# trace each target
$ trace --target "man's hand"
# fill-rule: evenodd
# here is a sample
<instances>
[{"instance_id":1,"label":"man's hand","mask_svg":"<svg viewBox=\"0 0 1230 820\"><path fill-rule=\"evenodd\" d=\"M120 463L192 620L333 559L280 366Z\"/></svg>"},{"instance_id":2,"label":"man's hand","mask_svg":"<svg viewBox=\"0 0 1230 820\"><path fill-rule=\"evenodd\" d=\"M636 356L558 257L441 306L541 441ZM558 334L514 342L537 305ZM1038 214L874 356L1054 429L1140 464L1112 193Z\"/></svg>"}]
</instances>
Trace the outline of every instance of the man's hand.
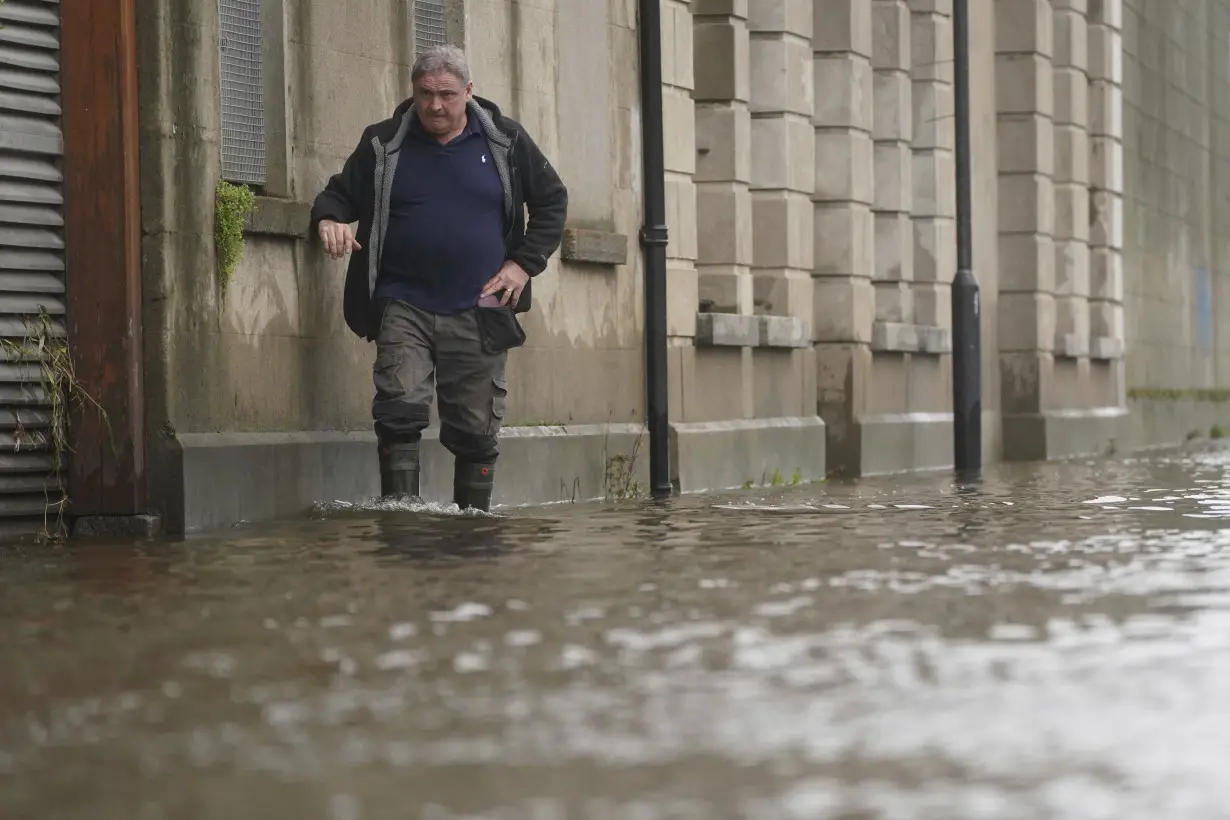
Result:
<instances>
[{"instance_id":1,"label":"man's hand","mask_svg":"<svg viewBox=\"0 0 1230 820\"><path fill-rule=\"evenodd\" d=\"M360 250L361 246L356 240L349 225L327 220L321 220L318 229L318 233L326 251L332 259L341 259L349 252L353 250Z\"/></svg>"},{"instance_id":2,"label":"man's hand","mask_svg":"<svg viewBox=\"0 0 1230 820\"><path fill-rule=\"evenodd\" d=\"M508 260L502 266L495 276L488 281L482 290L481 297L487 297L501 290L505 291L499 302L504 306L515 307L523 290L529 279L529 275L515 262Z\"/></svg>"}]
</instances>

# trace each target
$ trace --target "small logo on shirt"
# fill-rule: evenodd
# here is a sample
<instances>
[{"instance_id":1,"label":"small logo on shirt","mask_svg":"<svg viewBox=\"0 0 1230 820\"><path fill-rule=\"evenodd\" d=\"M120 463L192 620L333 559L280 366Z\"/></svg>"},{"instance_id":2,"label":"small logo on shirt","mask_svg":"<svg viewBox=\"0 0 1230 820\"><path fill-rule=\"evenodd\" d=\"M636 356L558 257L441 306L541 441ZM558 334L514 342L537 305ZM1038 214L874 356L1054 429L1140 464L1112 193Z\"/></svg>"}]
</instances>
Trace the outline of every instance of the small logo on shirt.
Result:
<instances>
[{"instance_id":1,"label":"small logo on shirt","mask_svg":"<svg viewBox=\"0 0 1230 820\"><path fill-rule=\"evenodd\" d=\"M481 161L484 165L487 161L487 158L485 154L481 156Z\"/></svg>"}]
</instances>

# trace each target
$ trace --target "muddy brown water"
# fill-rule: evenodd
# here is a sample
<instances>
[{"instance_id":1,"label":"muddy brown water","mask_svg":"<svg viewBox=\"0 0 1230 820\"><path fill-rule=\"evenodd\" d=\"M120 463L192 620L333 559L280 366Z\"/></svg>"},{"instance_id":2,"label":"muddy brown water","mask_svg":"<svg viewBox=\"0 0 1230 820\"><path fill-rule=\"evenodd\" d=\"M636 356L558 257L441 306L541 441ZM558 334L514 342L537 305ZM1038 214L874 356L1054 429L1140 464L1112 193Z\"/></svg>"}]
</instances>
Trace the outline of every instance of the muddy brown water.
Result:
<instances>
[{"instance_id":1,"label":"muddy brown water","mask_svg":"<svg viewBox=\"0 0 1230 820\"><path fill-rule=\"evenodd\" d=\"M1005 467L964 488L945 475L901 477L649 503L569 505L507 511L494 518L325 504L310 518L170 543L93 543L58 549L10 548L0 551L0 818L50 820L470 818L1000 818L1189 820L1230 817L1230 453L1209 449L1120 460Z\"/></svg>"}]
</instances>

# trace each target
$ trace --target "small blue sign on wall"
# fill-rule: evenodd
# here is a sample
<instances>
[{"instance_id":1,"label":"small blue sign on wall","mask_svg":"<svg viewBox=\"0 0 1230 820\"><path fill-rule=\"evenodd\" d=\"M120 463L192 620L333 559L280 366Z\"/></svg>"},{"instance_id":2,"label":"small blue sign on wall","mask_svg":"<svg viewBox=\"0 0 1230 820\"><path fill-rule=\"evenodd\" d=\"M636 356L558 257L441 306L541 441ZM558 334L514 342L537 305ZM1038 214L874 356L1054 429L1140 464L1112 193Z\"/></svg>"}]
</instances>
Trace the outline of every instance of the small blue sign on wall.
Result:
<instances>
[{"instance_id":1,"label":"small blue sign on wall","mask_svg":"<svg viewBox=\"0 0 1230 820\"><path fill-rule=\"evenodd\" d=\"M1203 350L1211 350L1213 346L1213 302L1212 283L1210 270L1206 268L1196 268L1193 272L1194 276L1196 339L1198 347Z\"/></svg>"}]
</instances>

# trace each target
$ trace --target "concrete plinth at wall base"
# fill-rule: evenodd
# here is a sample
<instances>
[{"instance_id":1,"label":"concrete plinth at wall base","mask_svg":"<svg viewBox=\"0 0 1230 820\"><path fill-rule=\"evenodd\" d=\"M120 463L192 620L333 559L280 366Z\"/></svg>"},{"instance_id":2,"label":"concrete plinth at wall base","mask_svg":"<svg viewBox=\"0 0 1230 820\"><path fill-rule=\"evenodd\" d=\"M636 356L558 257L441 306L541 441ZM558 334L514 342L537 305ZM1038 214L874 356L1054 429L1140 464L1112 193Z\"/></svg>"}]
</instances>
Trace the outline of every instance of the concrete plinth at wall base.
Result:
<instances>
[{"instance_id":1,"label":"concrete plinth at wall base","mask_svg":"<svg viewBox=\"0 0 1230 820\"><path fill-rule=\"evenodd\" d=\"M952 467L954 455L953 434L953 417L951 413L912 412L908 413L868 415L859 419L859 432L861 443L861 475L869 476L905 472L946 469Z\"/></svg>"},{"instance_id":2,"label":"concrete plinth at wall base","mask_svg":"<svg viewBox=\"0 0 1230 820\"><path fill-rule=\"evenodd\" d=\"M1147 449L1176 446L1197 438L1207 438L1214 434L1214 428L1221 428L1222 434L1230 431L1230 403L1219 396L1211 398L1128 398L1131 411L1131 449Z\"/></svg>"},{"instance_id":3,"label":"concrete plinth at wall base","mask_svg":"<svg viewBox=\"0 0 1230 820\"><path fill-rule=\"evenodd\" d=\"M300 516L319 502L360 502L377 497L380 488L375 434L371 433L321 432L181 434L164 448L161 470L166 474L156 498L168 532L197 532L224 529L240 521L253 522ZM642 426L633 424L512 427L503 430L493 505L502 506L636 496L648 486L648 439ZM438 441L438 430L430 429L423 436L421 491L425 501L450 503L452 499L453 457Z\"/></svg>"},{"instance_id":4,"label":"concrete plinth at wall base","mask_svg":"<svg viewBox=\"0 0 1230 820\"><path fill-rule=\"evenodd\" d=\"M805 483L825 478L826 438L824 421L817 416L805 416L704 422L676 423L671 425L671 455L672 473L680 492L689 493L778 484Z\"/></svg>"},{"instance_id":5,"label":"concrete plinth at wall base","mask_svg":"<svg viewBox=\"0 0 1230 820\"><path fill-rule=\"evenodd\" d=\"M375 437L372 433L298 432L185 434L160 442L155 500L167 532L186 533L221 530L240 522L264 521L301 516L319 502L361 502L379 495L379 481ZM502 432L494 506L632 498L648 492L648 434L640 424L508 427ZM683 492L737 488L748 484L815 480L824 477L824 427L819 418L790 418L672 425L671 452L677 484ZM425 432L422 456L422 493L425 501L452 502L453 457L439 443L437 430Z\"/></svg>"},{"instance_id":6,"label":"concrete plinth at wall base","mask_svg":"<svg viewBox=\"0 0 1230 820\"><path fill-rule=\"evenodd\" d=\"M1080 456L1113 454L1130 446L1130 423L1127 408L1122 406L1109 406L1097 408L1076 410L1057 410L1026 414L1005 414L1003 418L1003 457L1005 461L1022 461L1059 459Z\"/></svg>"}]
</instances>

